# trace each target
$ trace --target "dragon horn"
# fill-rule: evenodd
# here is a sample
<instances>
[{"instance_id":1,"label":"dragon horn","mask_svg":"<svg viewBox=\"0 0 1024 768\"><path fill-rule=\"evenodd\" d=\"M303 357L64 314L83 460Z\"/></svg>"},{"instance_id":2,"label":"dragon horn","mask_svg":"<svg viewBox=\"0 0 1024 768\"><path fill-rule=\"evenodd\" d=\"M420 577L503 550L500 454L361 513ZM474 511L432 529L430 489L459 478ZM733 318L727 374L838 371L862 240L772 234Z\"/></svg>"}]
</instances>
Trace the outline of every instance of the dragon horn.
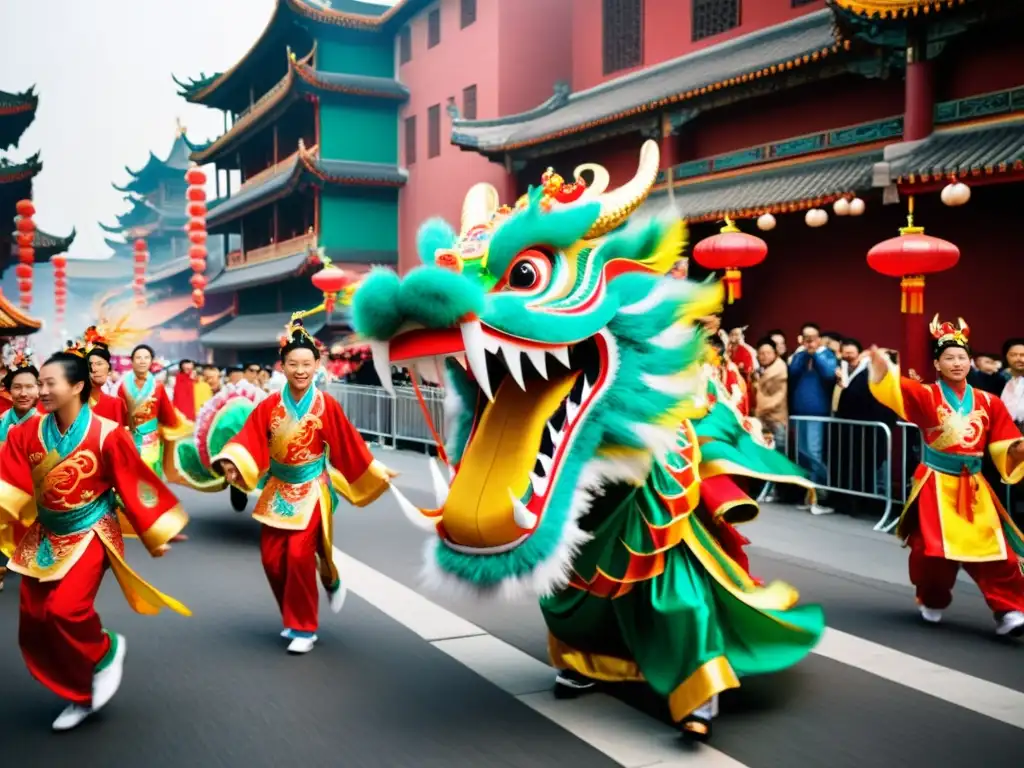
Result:
<instances>
[{"instance_id":1,"label":"dragon horn","mask_svg":"<svg viewBox=\"0 0 1024 768\"><path fill-rule=\"evenodd\" d=\"M929 330L934 338L938 338L941 334L940 329L939 319L939 315L940 314L936 313L931 322L929 326Z\"/></svg>"},{"instance_id":2,"label":"dragon horn","mask_svg":"<svg viewBox=\"0 0 1024 768\"><path fill-rule=\"evenodd\" d=\"M660 163L660 152L657 142L647 139L641 149L637 173L632 180L618 188L595 197L588 202L598 201L601 207L599 216L583 239L594 239L619 227L645 200L656 182Z\"/></svg>"},{"instance_id":3,"label":"dragon horn","mask_svg":"<svg viewBox=\"0 0 1024 768\"><path fill-rule=\"evenodd\" d=\"M589 170L593 175L593 180L587 187L578 200L578 202L592 201L604 193L610 182L610 176L606 168L598 164L592 163L588 163L577 166L573 171L575 179L580 179L583 172Z\"/></svg>"},{"instance_id":4,"label":"dragon horn","mask_svg":"<svg viewBox=\"0 0 1024 768\"><path fill-rule=\"evenodd\" d=\"M970 332L970 328L963 318L958 318L959 329L965 337L969 336Z\"/></svg>"},{"instance_id":5,"label":"dragon horn","mask_svg":"<svg viewBox=\"0 0 1024 768\"><path fill-rule=\"evenodd\" d=\"M467 192L462 208L460 237L465 237L471 229L477 226L489 223L499 206L499 195L495 187L487 183L477 183Z\"/></svg>"}]
</instances>

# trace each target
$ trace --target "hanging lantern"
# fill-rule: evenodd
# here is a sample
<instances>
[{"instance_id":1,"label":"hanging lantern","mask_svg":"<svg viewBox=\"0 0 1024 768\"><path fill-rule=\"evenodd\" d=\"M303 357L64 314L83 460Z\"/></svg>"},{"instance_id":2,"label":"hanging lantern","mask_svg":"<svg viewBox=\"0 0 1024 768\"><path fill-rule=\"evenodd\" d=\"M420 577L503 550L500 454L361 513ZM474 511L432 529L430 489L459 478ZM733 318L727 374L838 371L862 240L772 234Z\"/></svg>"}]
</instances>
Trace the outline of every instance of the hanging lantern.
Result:
<instances>
[{"instance_id":1,"label":"hanging lantern","mask_svg":"<svg viewBox=\"0 0 1024 768\"><path fill-rule=\"evenodd\" d=\"M763 231L770 231L774 229L777 223L775 217L770 213L766 213L757 218L757 227Z\"/></svg>"},{"instance_id":2,"label":"hanging lantern","mask_svg":"<svg viewBox=\"0 0 1024 768\"><path fill-rule=\"evenodd\" d=\"M850 212L850 201L841 197L834 202L833 207L833 211L836 216L847 216Z\"/></svg>"},{"instance_id":3,"label":"hanging lantern","mask_svg":"<svg viewBox=\"0 0 1024 768\"><path fill-rule=\"evenodd\" d=\"M942 189L940 196L941 201L946 205L952 207L956 207L964 205L970 200L971 194L970 187L963 183L958 181L953 181Z\"/></svg>"},{"instance_id":4,"label":"hanging lantern","mask_svg":"<svg viewBox=\"0 0 1024 768\"><path fill-rule=\"evenodd\" d=\"M741 269L756 266L766 258L768 250L767 244L758 237L741 232L735 225L730 218L726 217L726 224L717 235L704 239L695 246L693 256L698 263L708 269L725 270L725 284L728 304L742 298L741 287Z\"/></svg>"},{"instance_id":5,"label":"hanging lantern","mask_svg":"<svg viewBox=\"0 0 1024 768\"><path fill-rule=\"evenodd\" d=\"M35 254L34 241L36 227L33 217L36 211L33 202L27 198L16 202L16 211L18 218L16 224L18 248L18 257L20 265L27 268L19 273L19 302L21 309L27 311L31 308Z\"/></svg>"},{"instance_id":6,"label":"hanging lantern","mask_svg":"<svg viewBox=\"0 0 1024 768\"><path fill-rule=\"evenodd\" d=\"M865 211L866 206L863 200L857 197L855 197L850 201L848 215L856 217L862 215Z\"/></svg>"},{"instance_id":7,"label":"hanging lantern","mask_svg":"<svg viewBox=\"0 0 1024 768\"><path fill-rule=\"evenodd\" d=\"M351 276L343 270L333 266L328 261L325 267L312 275L311 281L316 288L323 292L325 300L325 308L327 312L333 311L337 298L338 293L344 290L352 281Z\"/></svg>"},{"instance_id":8,"label":"hanging lantern","mask_svg":"<svg viewBox=\"0 0 1024 768\"><path fill-rule=\"evenodd\" d=\"M190 218L185 226L191 245L189 251L190 265L193 271L190 282L193 287L192 297L193 305L196 309L201 309L205 303L205 288L208 282L203 274L206 270L208 251L206 245L208 237L206 219L207 214L205 185L207 180L206 174L197 166L193 164L184 175L188 186L186 193L186 212Z\"/></svg>"},{"instance_id":9,"label":"hanging lantern","mask_svg":"<svg viewBox=\"0 0 1024 768\"><path fill-rule=\"evenodd\" d=\"M828 216L827 212L821 209L811 209L806 212L805 217L805 223L810 227L815 228L819 228L828 223Z\"/></svg>"},{"instance_id":10,"label":"hanging lantern","mask_svg":"<svg viewBox=\"0 0 1024 768\"><path fill-rule=\"evenodd\" d=\"M145 239L137 239L134 244L134 284L135 304L140 307L145 306L145 276L146 268L149 258Z\"/></svg>"},{"instance_id":11,"label":"hanging lantern","mask_svg":"<svg viewBox=\"0 0 1024 768\"><path fill-rule=\"evenodd\" d=\"M55 317L58 326L62 326L65 317L67 293L66 286L66 273L67 259L66 255L59 254L51 258L50 262L53 267L54 273Z\"/></svg>"}]
</instances>

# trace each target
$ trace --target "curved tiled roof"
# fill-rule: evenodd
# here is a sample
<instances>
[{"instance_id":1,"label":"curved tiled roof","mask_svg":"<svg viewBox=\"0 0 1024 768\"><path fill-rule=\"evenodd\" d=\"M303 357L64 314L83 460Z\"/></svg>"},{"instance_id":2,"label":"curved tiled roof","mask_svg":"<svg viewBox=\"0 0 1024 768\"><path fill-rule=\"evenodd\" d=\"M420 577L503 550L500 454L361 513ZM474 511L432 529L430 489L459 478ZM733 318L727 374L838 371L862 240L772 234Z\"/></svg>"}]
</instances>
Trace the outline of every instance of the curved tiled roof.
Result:
<instances>
[{"instance_id":1,"label":"curved tiled roof","mask_svg":"<svg viewBox=\"0 0 1024 768\"><path fill-rule=\"evenodd\" d=\"M41 171L43 166L40 160L40 153L38 152L19 163L11 163L5 158L0 158L0 184L10 184L33 178L36 175Z\"/></svg>"},{"instance_id":2,"label":"curved tiled roof","mask_svg":"<svg viewBox=\"0 0 1024 768\"><path fill-rule=\"evenodd\" d=\"M9 302L1 290L0 293L0 337L9 338L33 333L42 327L42 322L29 316Z\"/></svg>"},{"instance_id":3,"label":"curved tiled roof","mask_svg":"<svg viewBox=\"0 0 1024 768\"><path fill-rule=\"evenodd\" d=\"M21 93L12 93L0 90L0 150L4 150L17 147L22 135L33 122L38 105L38 97L35 93L34 86Z\"/></svg>"},{"instance_id":4,"label":"curved tiled roof","mask_svg":"<svg viewBox=\"0 0 1024 768\"><path fill-rule=\"evenodd\" d=\"M924 184L949 180L954 177L968 181L972 178L1024 172L1024 118L1018 117L1008 120L998 120L980 124L970 124L937 131L907 154L890 162L890 176L898 184Z\"/></svg>"},{"instance_id":5,"label":"curved tiled roof","mask_svg":"<svg viewBox=\"0 0 1024 768\"><path fill-rule=\"evenodd\" d=\"M901 19L911 17L937 14L944 10L949 10L966 4L967 0L830 0L829 4L836 9L856 15L873 19Z\"/></svg>"}]
</instances>

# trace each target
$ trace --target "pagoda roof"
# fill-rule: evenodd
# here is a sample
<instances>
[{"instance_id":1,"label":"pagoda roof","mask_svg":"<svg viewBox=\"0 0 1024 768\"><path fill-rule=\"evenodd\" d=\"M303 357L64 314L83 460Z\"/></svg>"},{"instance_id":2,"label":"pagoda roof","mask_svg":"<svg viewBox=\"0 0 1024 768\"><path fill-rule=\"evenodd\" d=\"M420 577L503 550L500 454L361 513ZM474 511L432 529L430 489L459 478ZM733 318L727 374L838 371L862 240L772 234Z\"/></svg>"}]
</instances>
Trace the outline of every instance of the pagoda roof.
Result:
<instances>
[{"instance_id":1,"label":"pagoda roof","mask_svg":"<svg viewBox=\"0 0 1024 768\"><path fill-rule=\"evenodd\" d=\"M76 230L73 228L70 234L64 237L50 234L37 228L34 234L33 245L36 263L45 263L53 256L68 251L76 236ZM17 246L13 245L12 254L16 254ZM15 216L15 222L21 217Z\"/></svg>"},{"instance_id":2,"label":"pagoda roof","mask_svg":"<svg viewBox=\"0 0 1024 768\"><path fill-rule=\"evenodd\" d=\"M225 270L222 274L207 285L206 293L212 295L235 292L247 288L287 279L293 276L303 268L310 257L309 248L304 244L297 244L295 253L271 260Z\"/></svg>"},{"instance_id":3,"label":"pagoda roof","mask_svg":"<svg viewBox=\"0 0 1024 768\"><path fill-rule=\"evenodd\" d=\"M42 328L42 322L29 316L9 302L4 294L0 290L0 337L10 338L32 334Z\"/></svg>"},{"instance_id":4,"label":"pagoda roof","mask_svg":"<svg viewBox=\"0 0 1024 768\"><path fill-rule=\"evenodd\" d=\"M979 0L827 0L827 4L834 13L838 30L846 38L859 38L875 45L892 48L905 48L908 42L908 27L913 27L924 34L927 44L938 43L961 34L971 25L983 20L999 26L1004 18L1009 23L1020 24L1020 3Z\"/></svg>"},{"instance_id":5,"label":"pagoda roof","mask_svg":"<svg viewBox=\"0 0 1024 768\"><path fill-rule=\"evenodd\" d=\"M969 0L828 0L829 4L839 11L874 20L895 20L912 18L917 16L932 15L967 4Z\"/></svg>"},{"instance_id":6,"label":"pagoda roof","mask_svg":"<svg viewBox=\"0 0 1024 768\"><path fill-rule=\"evenodd\" d=\"M125 166L125 170L130 177L129 182L122 186L115 184L111 185L117 190L145 196L150 194L165 182L176 182L182 187L187 186L183 176L190 166L190 154L197 147L202 148L207 145L198 145L188 141L183 127L179 126L178 133L166 158L161 159L151 152L144 166L137 171Z\"/></svg>"},{"instance_id":7,"label":"pagoda roof","mask_svg":"<svg viewBox=\"0 0 1024 768\"><path fill-rule=\"evenodd\" d=\"M21 137L34 120L38 104L38 97L35 93L34 86L23 92L15 93L0 91L0 150L5 150L17 147Z\"/></svg>"},{"instance_id":8,"label":"pagoda roof","mask_svg":"<svg viewBox=\"0 0 1024 768\"><path fill-rule=\"evenodd\" d=\"M685 103L714 92L739 86L817 62L849 47L849 41L839 41L835 36L833 15L828 9L806 14L795 19L708 47L649 68L619 77L587 90L571 93L566 83L556 83L554 95L540 106L526 112L490 120L453 119L451 142L461 147L488 155L501 155L509 151L543 144L590 129L671 109L679 110Z\"/></svg>"},{"instance_id":9,"label":"pagoda roof","mask_svg":"<svg viewBox=\"0 0 1024 768\"><path fill-rule=\"evenodd\" d=\"M129 231L144 230L154 225L151 232L163 226L179 228L187 222L188 218L183 204L181 208L169 208L157 206L144 199L126 195L125 199L132 205L126 213L117 216L118 226L111 226L100 223L100 227L105 231L112 234L122 234ZM133 236L147 236L144 234L137 234Z\"/></svg>"},{"instance_id":10,"label":"pagoda roof","mask_svg":"<svg viewBox=\"0 0 1024 768\"><path fill-rule=\"evenodd\" d=\"M236 110L241 103L248 101L248 82L268 55L277 55L288 41L294 39L296 29L307 30L312 25L379 33L394 30L435 0L400 0L390 7L350 0L335 0L329 3L313 0L276 0L275 7L265 28L246 54L233 66L225 72L191 78L186 81L174 77L175 82L181 89L178 94L190 102L224 110Z\"/></svg>"},{"instance_id":11,"label":"pagoda roof","mask_svg":"<svg viewBox=\"0 0 1024 768\"><path fill-rule=\"evenodd\" d=\"M316 46L304 57L300 58L286 51L287 69L284 76L249 108L237 118L231 127L222 135L191 155L193 161L201 164L222 161L222 167L234 167L236 160L231 157L237 147L263 127L270 124L286 111L295 101L310 93L332 93L404 102L410 93L406 86L393 79L379 77L321 72L311 66Z\"/></svg>"},{"instance_id":12,"label":"pagoda roof","mask_svg":"<svg viewBox=\"0 0 1024 768\"><path fill-rule=\"evenodd\" d=\"M19 163L10 162L7 158L0 158L0 185L13 185L23 181L29 181L42 170L43 165L40 159L40 153L38 152ZM4 194L8 191L0 187L0 194Z\"/></svg>"},{"instance_id":13,"label":"pagoda roof","mask_svg":"<svg viewBox=\"0 0 1024 768\"><path fill-rule=\"evenodd\" d=\"M866 151L860 149L762 165L685 181L673 185L673 198L678 215L692 223L720 220L727 215L733 218L755 218L765 213L787 213L825 206L839 198L870 190L873 185L873 166L884 157L881 148ZM666 190L662 188L651 195L638 214L641 218L658 215L671 206Z\"/></svg>"},{"instance_id":14,"label":"pagoda roof","mask_svg":"<svg viewBox=\"0 0 1024 768\"><path fill-rule=\"evenodd\" d=\"M1018 115L1013 117L937 130L927 139L913 148L910 152L890 162L890 177L896 184L909 186L939 182L944 183L954 176L968 181L1003 176L1024 171L1024 116Z\"/></svg>"},{"instance_id":15,"label":"pagoda roof","mask_svg":"<svg viewBox=\"0 0 1024 768\"><path fill-rule=\"evenodd\" d=\"M199 336L203 346L213 349L252 349L274 347L291 319L291 312L263 314L240 315ZM322 314L311 317L304 321L306 329L312 334L320 332L326 326L326 317Z\"/></svg>"},{"instance_id":16,"label":"pagoda roof","mask_svg":"<svg viewBox=\"0 0 1024 768\"><path fill-rule=\"evenodd\" d=\"M394 165L379 163L320 159L318 147L307 149L300 139L298 150L290 157L274 166L269 173L260 174L243 184L234 195L213 202L209 209L207 219L208 228L212 230L290 194L303 184L313 184L320 187L328 185L390 187L398 188L404 185L408 178L407 172Z\"/></svg>"}]
</instances>

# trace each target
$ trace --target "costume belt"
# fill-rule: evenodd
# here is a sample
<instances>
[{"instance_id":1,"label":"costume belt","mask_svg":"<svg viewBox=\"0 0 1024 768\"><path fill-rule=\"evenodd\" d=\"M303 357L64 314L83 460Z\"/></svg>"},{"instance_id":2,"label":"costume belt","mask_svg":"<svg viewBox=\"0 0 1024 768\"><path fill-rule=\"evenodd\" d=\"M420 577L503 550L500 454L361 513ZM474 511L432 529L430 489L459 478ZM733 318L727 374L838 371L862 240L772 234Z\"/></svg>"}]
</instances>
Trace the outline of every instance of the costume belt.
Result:
<instances>
[{"instance_id":1,"label":"costume belt","mask_svg":"<svg viewBox=\"0 0 1024 768\"><path fill-rule=\"evenodd\" d=\"M318 460L301 464L286 464L270 459L269 475L280 481L291 484L301 484L315 480L321 476L326 470L326 460L322 455Z\"/></svg>"},{"instance_id":2,"label":"costume belt","mask_svg":"<svg viewBox=\"0 0 1024 768\"><path fill-rule=\"evenodd\" d=\"M140 450L142 446L151 443L158 430L159 426L158 420L154 418L146 421L134 427L133 432L134 441L137 449Z\"/></svg>"},{"instance_id":3,"label":"costume belt","mask_svg":"<svg viewBox=\"0 0 1024 768\"><path fill-rule=\"evenodd\" d=\"M957 505L957 511L959 515L969 522L973 522L973 510L976 487L977 483L973 476L982 471L982 457L976 456L947 453L938 451L925 444L922 459L924 465L939 473L951 476L959 476L960 480Z\"/></svg>"},{"instance_id":4,"label":"costume belt","mask_svg":"<svg viewBox=\"0 0 1024 768\"><path fill-rule=\"evenodd\" d=\"M115 504L113 494L109 490L95 499L85 504L70 510L59 511L46 508L42 506L37 506L37 518L41 525L54 535L61 536L67 536L88 531L107 515L113 515L115 511Z\"/></svg>"}]
</instances>

